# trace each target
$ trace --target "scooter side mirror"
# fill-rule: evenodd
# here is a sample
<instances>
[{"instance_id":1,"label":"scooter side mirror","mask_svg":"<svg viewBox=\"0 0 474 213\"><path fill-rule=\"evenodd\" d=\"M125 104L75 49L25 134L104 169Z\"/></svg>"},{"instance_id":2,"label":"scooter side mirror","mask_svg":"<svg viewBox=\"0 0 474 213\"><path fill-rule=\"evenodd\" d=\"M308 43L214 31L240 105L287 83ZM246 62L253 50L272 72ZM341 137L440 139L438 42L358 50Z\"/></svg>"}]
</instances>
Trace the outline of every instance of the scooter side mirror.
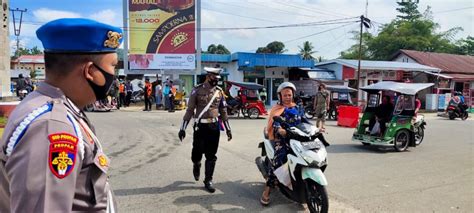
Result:
<instances>
[{"instance_id":1,"label":"scooter side mirror","mask_svg":"<svg viewBox=\"0 0 474 213\"><path fill-rule=\"evenodd\" d=\"M278 116L274 116L273 119L275 121L281 123L285 121L281 118L283 117Z\"/></svg>"}]
</instances>

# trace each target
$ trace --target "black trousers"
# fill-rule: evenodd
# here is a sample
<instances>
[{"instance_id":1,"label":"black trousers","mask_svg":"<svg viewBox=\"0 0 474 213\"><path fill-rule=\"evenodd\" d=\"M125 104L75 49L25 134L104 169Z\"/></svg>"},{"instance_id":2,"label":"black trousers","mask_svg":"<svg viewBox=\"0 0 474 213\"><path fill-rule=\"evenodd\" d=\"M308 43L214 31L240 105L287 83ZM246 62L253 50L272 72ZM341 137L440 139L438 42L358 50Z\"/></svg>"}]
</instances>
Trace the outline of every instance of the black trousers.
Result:
<instances>
[{"instance_id":1,"label":"black trousers","mask_svg":"<svg viewBox=\"0 0 474 213\"><path fill-rule=\"evenodd\" d=\"M216 154L218 149L220 133L220 131L217 121L216 123L206 124L201 123L197 124L197 129L195 129L193 136L193 143L192 154L191 158L194 163L199 163L201 160L204 153L207 161L216 161L217 159Z\"/></svg>"},{"instance_id":2,"label":"black trousers","mask_svg":"<svg viewBox=\"0 0 474 213\"><path fill-rule=\"evenodd\" d=\"M150 96L146 95L144 96L145 102L145 109L147 110L151 110L152 105L151 98Z\"/></svg>"},{"instance_id":3,"label":"black trousers","mask_svg":"<svg viewBox=\"0 0 474 213\"><path fill-rule=\"evenodd\" d=\"M131 101L131 92L127 92L125 100L125 106L129 106Z\"/></svg>"},{"instance_id":4,"label":"black trousers","mask_svg":"<svg viewBox=\"0 0 474 213\"><path fill-rule=\"evenodd\" d=\"M169 96L169 104L170 108L167 110L172 111L176 110L175 109L175 105L174 102L175 98L174 95L170 95L172 96Z\"/></svg>"},{"instance_id":5,"label":"black trousers","mask_svg":"<svg viewBox=\"0 0 474 213\"><path fill-rule=\"evenodd\" d=\"M119 96L119 101L118 103L119 107L126 106L125 101L125 93L120 93Z\"/></svg>"}]
</instances>

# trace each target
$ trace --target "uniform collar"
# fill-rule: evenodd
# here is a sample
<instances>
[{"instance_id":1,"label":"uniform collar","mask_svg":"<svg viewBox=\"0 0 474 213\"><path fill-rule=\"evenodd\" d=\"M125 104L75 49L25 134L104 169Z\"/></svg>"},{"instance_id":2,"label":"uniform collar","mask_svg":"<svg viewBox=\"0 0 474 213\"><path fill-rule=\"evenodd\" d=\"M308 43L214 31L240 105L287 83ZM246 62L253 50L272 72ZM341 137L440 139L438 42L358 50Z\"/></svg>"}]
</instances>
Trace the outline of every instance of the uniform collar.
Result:
<instances>
[{"instance_id":1,"label":"uniform collar","mask_svg":"<svg viewBox=\"0 0 474 213\"><path fill-rule=\"evenodd\" d=\"M64 93L60 89L49 84L45 82L41 82L38 86L38 87L37 91L42 94L53 98L60 98L64 100L66 99L66 97Z\"/></svg>"},{"instance_id":2,"label":"uniform collar","mask_svg":"<svg viewBox=\"0 0 474 213\"><path fill-rule=\"evenodd\" d=\"M66 98L67 105L74 111L74 113L81 115L82 114L82 110L81 110L68 98Z\"/></svg>"},{"instance_id":3,"label":"uniform collar","mask_svg":"<svg viewBox=\"0 0 474 213\"><path fill-rule=\"evenodd\" d=\"M204 87L207 88L213 88L213 86L211 86L209 82L205 81L207 82L204 82Z\"/></svg>"}]
</instances>

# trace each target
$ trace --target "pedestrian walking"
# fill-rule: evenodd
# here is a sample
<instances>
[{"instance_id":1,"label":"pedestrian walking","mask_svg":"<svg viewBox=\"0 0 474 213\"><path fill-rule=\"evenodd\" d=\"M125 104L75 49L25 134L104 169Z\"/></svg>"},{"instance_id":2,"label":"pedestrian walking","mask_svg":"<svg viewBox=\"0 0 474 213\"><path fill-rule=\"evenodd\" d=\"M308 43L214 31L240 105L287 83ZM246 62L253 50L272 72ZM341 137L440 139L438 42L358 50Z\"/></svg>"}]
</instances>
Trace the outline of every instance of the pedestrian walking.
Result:
<instances>
[{"instance_id":1,"label":"pedestrian walking","mask_svg":"<svg viewBox=\"0 0 474 213\"><path fill-rule=\"evenodd\" d=\"M39 85L37 90L33 92L20 103L11 114L0 143L0 212L115 212L115 203L108 177L109 159L104 153L90 121L81 109L97 100L104 99L113 82L115 66L118 62L116 51L122 39L122 29L87 19L70 18L51 21L40 27L36 33L44 48L46 80Z\"/></svg>"},{"instance_id":2,"label":"pedestrian walking","mask_svg":"<svg viewBox=\"0 0 474 213\"><path fill-rule=\"evenodd\" d=\"M176 86L173 85L173 81L170 81L170 85L169 100L169 107L168 112L175 112L175 106L174 102L177 90L176 91Z\"/></svg>"},{"instance_id":3,"label":"pedestrian walking","mask_svg":"<svg viewBox=\"0 0 474 213\"><path fill-rule=\"evenodd\" d=\"M128 106L130 105L131 99L133 92L133 86L130 81L131 80L127 80L127 81L125 85L126 95L125 106L129 107Z\"/></svg>"},{"instance_id":4,"label":"pedestrian walking","mask_svg":"<svg viewBox=\"0 0 474 213\"><path fill-rule=\"evenodd\" d=\"M169 98L170 88L169 82L168 80L165 84L164 88L163 89L163 97L165 102L165 106L164 110L169 110L170 108Z\"/></svg>"},{"instance_id":5,"label":"pedestrian walking","mask_svg":"<svg viewBox=\"0 0 474 213\"><path fill-rule=\"evenodd\" d=\"M146 77L145 80L144 94L145 104L145 109L142 111L151 111L151 107L152 105L151 101L152 91L152 86L150 82L148 77Z\"/></svg>"},{"instance_id":6,"label":"pedestrian walking","mask_svg":"<svg viewBox=\"0 0 474 213\"><path fill-rule=\"evenodd\" d=\"M162 97L163 97L161 81L158 81L157 85L155 87L155 94L156 106L156 110L157 110L161 109L162 105Z\"/></svg>"},{"instance_id":7,"label":"pedestrian walking","mask_svg":"<svg viewBox=\"0 0 474 213\"><path fill-rule=\"evenodd\" d=\"M325 123L326 116L329 109L330 103L330 95L326 88L325 84L321 83L318 88L318 90L314 100L313 106L315 110L316 122L316 126L319 128L325 129L324 125Z\"/></svg>"},{"instance_id":8,"label":"pedestrian walking","mask_svg":"<svg viewBox=\"0 0 474 213\"><path fill-rule=\"evenodd\" d=\"M108 98L103 99L105 105L107 105L111 107L116 106L118 110L121 107L119 99L120 99L120 90L119 92L120 83L119 81L115 76L114 79L112 86L109 91L110 98L110 102Z\"/></svg>"},{"instance_id":9,"label":"pedestrian walking","mask_svg":"<svg viewBox=\"0 0 474 213\"><path fill-rule=\"evenodd\" d=\"M228 137L229 142L232 138L231 130L228 119L223 89L217 86L221 70L220 68L212 68L204 67L207 72L206 81L202 84L195 86L192 91L188 104L188 107L184 116L182 125L178 135L181 142L186 136L185 130L192 117L194 120L193 130L194 129L192 154L191 158L193 163L193 176L197 182L200 176L200 172L202 155L204 154L206 158L205 165L205 174L204 185L206 190L211 193L216 192L212 181L217 158L216 155L218 148L220 133L220 125L219 119L223 123Z\"/></svg>"},{"instance_id":10,"label":"pedestrian walking","mask_svg":"<svg viewBox=\"0 0 474 213\"><path fill-rule=\"evenodd\" d=\"M126 94L125 85L123 81L124 80L120 80L119 89L119 102L118 106L121 107L123 107L127 106L125 104L125 100Z\"/></svg>"}]
</instances>

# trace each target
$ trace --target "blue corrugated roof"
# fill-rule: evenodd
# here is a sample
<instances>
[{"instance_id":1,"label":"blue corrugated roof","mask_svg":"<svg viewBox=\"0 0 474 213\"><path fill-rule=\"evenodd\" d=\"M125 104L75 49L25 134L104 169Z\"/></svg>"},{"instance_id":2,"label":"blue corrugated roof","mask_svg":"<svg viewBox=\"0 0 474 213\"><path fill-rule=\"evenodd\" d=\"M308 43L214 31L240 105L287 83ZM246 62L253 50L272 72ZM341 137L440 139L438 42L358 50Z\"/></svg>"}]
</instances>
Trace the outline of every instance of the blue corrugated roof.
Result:
<instances>
[{"instance_id":1,"label":"blue corrugated roof","mask_svg":"<svg viewBox=\"0 0 474 213\"><path fill-rule=\"evenodd\" d=\"M231 55L223 54L202 54L201 57L202 62L231 62Z\"/></svg>"},{"instance_id":2,"label":"blue corrugated roof","mask_svg":"<svg viewBox=\"0 0 474 213\"><path fill-rule=\"evenodd\" d=\"M250 67L261 66L265 66L288 67L314 67L314 60L303 60L300 55L280 54L270 54L252 53L248 53L238 52L231 55L232 61L238 61L238 66Z\"/></svg>"}]
</instances>

